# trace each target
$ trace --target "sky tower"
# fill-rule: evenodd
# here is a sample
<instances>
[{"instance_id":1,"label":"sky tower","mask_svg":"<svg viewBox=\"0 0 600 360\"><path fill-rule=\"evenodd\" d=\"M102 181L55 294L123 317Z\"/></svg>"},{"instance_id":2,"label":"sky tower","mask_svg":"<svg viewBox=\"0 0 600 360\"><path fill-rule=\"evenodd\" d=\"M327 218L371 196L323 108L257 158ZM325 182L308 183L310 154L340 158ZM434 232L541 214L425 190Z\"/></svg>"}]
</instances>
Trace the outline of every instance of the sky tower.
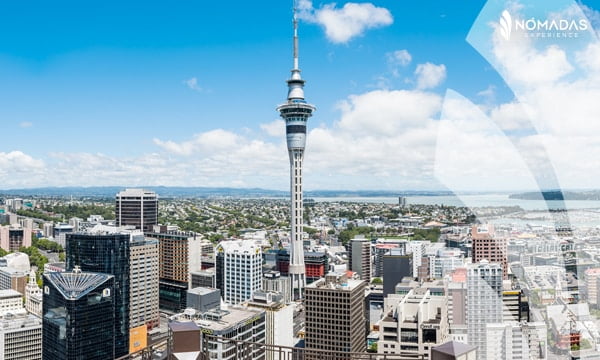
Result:
<instances>
[{"instance_id":1,"label":"sky tower","mask_svg":"<svg viewBox=\"0 0 600 360\"><path fill-rule=\"evenodd\" d=\"M298 61L298 23L296 13L296 4L294 3L293 27L294 31L293 40L293 67L290 78L287 82L288 86L287 102L277 108L286 124L286 130L287 144L290 162L291 223L289 276L291 280L292 293L295 299L302 299L306 283L304 257L302 237L303 231L303 202L302 179L303 161L306 138L306 125L308 119L316 108L305 101L303 88L305 82L301 77Z\"/></svg>"}]
</instances>

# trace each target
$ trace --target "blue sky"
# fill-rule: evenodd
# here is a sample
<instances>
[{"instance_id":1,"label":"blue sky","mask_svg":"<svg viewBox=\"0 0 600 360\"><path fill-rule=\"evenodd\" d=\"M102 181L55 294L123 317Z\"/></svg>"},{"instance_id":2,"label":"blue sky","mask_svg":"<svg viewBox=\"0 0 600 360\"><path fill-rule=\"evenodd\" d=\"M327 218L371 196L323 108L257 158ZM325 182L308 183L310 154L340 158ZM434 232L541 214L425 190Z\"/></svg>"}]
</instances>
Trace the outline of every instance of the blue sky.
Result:
<instances>
[{"instance_id":1,"label":"blue sky","mask_svg":"<svg viewBox=\"0 0 600 360\"><path fill-rule=\"evenodd\" d=\"M0 4L0 98L0 120L2 137L0 144L0 188L75 185L170 185L287 188L287 154L275 106L284 101L291 60L291 1L269 0L257 6L255 2L156 1L50 2L4 2ZM409 133L401 131L396 141L409 137L420 145L407 148L390 145L369 157L370 143L386 142L352 121L361 99L399 95L402 99L388 98L393 103L417 103L414 116L438 121L445 89L452 89L479 105L492 107L511 102L514 96L497 71L464 39L486 1L463 2L378 0L366 2L303 1L305 9L300 26L300 64L306 81L306 99L319 108L310 122L311 133L307 147L307 189L430 189L448 186L435 177L430 150L437 134L426 126ZM590 14L600 8L600 0L584 1ZM350 130L345 136L330 140L320 135ZM420 100L432 105L432 111L418 112ZM373 121L388 121L385 115L373 114ZM335 142L340 154L328 153ZM412 128L400 122L393 129ZM359 115L367 119L372 115L366 110ZM499 186L489 183L490 190Z\"/></svg>"}]
</instances>

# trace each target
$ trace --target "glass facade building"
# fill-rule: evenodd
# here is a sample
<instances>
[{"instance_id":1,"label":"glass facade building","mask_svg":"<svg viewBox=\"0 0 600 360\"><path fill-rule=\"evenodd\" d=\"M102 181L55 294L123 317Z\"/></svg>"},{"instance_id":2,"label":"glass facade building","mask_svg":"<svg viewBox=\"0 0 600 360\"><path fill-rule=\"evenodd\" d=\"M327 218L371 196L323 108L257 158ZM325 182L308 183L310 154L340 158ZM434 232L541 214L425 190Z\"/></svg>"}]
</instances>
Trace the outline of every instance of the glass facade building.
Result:
<instances>
[{"instance_id":1,"label":"glass facade building","mask_svg":"<svg viewBox=\"0 0 600 360\"><path fill-rule=\"evenodd\" d=\"M82 272L77 269L73 272L55 272L44 274L43 305L43 360L103 360L115 358L114 340L115 336L114 316L115 312L114 279L113 275Z\"/></svg>"},{"instance_id":2,"label":"glass facade building","mask_svg":"<svg viewBox=\"0 0 600 360\"><path fill-rule=\"evenodd\" d=\"M130 287L130 265L129 261L130 245L130 234L89 234L75 233L66 235L66 270L72 270L76 266L80 267L82 271L109 274L114 276L115 320L115 356L120 357L129 354L129 327Z\"/></svg>"}]
</instances>

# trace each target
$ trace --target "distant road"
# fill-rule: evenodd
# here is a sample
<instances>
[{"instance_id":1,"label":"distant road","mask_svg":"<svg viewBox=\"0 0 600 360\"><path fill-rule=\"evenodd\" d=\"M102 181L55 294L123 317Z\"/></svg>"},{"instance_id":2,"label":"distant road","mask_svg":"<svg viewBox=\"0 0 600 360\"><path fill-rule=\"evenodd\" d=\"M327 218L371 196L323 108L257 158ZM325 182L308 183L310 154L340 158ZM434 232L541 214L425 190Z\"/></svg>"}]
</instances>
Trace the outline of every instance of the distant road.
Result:
<instances>
[{"instance_id":1,"label":"distant road","mask_svg":"<svg viewBox=\"0 0 600 360\"><path fill-rule=\"evenodd\" d=\"M47 259L48 257L48 262L51 263L59 262L58 252L53 252L51 253L45 250L39 249L40 253L46 257Z\"/></svg>"}]
</instances>

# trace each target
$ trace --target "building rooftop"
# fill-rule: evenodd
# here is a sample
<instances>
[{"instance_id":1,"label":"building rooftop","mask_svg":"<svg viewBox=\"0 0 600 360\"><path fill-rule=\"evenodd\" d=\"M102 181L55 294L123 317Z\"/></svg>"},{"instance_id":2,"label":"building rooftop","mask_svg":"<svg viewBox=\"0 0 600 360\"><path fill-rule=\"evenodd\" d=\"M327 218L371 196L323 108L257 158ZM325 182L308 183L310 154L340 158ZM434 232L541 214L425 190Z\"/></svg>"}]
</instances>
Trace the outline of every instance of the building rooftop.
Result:
<instances>
[{"instance_id":1,"label":"building rooftop","mask_svg":"<svg viewBox=\"0 0 600 360\"><path fill-rule=\"evenodd\" d=\"M326 289L332 289L346 291L351 291L363 284L366 284L366 282L362 280L348 279L346 275L341 273L330 273L326 275L326 277L318 280L306 286L307 289L311 288Z\"/></svg>"},{"instance_id":2,"label":"building rooftop","mask_svg":"<svg viewBox=\"0 0 600 360\"><path fill-rule=\"evenodd\" d=\"M471 345L466 344L454 341L450 341L441 345L431 348L437 352L449 355L461 355L476 350L476 347Z\"/></svg>"},{"instance_id":3,"label":"building rooftop","mask_svg":"<svg viewBox=\"0 0 600 360\"><path fill-rule=\"evenodd\" d=\"M97 273L75 271L71 272L53 272L44 274L47 280L55 286L63 296L65 298L71 300L75 300L79 299L107 280L114 277L112 275Z\"/></svg>"},{"instance_id":4,"label":"building rooftop","mask_svg":"<svg viewBox=\"0 0 600 360\"><path fill-rule=\"evenodd\" d=\"M4 290L0 290L0 299L4 299L16 297L21 298L23 295L19 292L15 290L11 289L8 289Z\"/></svg>"},{"instance_id":5,"label":"building rooftop","mask_svg":"<svg viewBox=\"0 0 600 360\"><path fill-rule=\"evenodd\" d=\"M120 197L135 197L148 196L152 196L156 197L158 195L154 192L149 190L139 189L126 189L116 194L118 195L115 196Z\"/></svg>"}]
</instances>

